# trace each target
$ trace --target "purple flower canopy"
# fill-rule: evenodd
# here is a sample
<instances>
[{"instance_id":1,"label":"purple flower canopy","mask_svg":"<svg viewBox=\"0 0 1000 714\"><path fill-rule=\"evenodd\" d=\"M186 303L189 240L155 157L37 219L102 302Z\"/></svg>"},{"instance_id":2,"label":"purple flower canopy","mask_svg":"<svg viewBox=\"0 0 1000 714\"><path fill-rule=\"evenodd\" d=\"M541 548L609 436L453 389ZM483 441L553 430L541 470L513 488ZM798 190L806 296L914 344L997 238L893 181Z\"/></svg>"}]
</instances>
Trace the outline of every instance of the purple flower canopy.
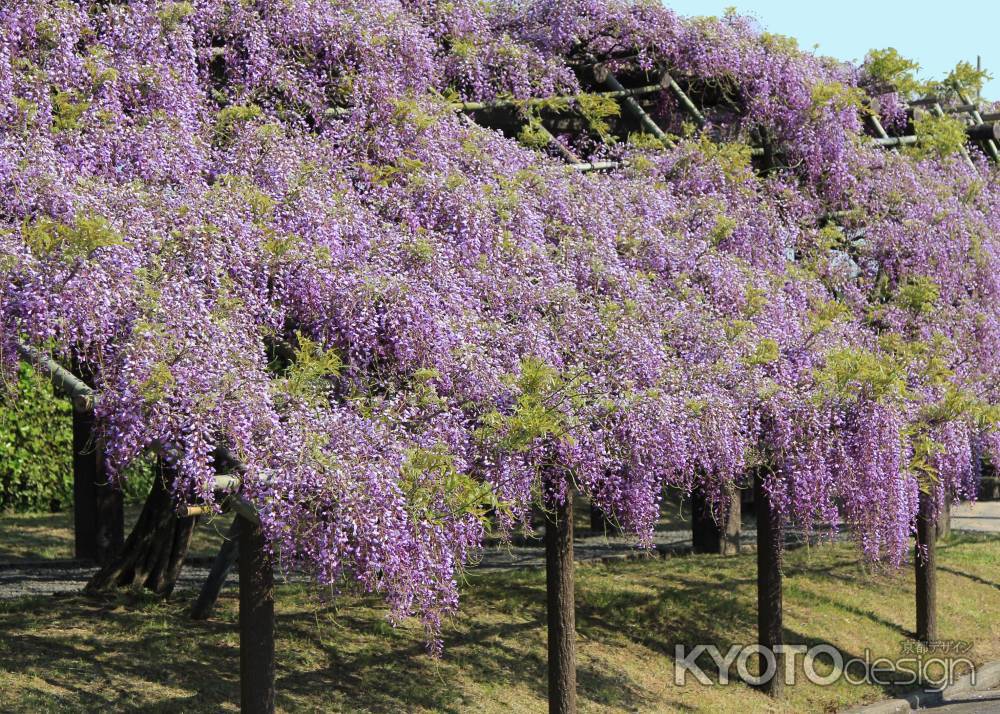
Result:
<instances>
[{"instance_id":1,"label":"purple flower canopy","mask_svg":"<svg viewBox=\"0 0 1000 714\"><path fill-rule=\"evenodd\" d=\"M480 548L488 525L509 533L539 498L557 502L571 483L643 543L652 533L664 487L700 488L717 501L760 468L787 524L851 526L867 556L898 563L906 553L920 487L944 497L972 497L983 454L994 454L1000 338L1000 187L985 160L880 150L863 137L864 70L802 53L741 18L684 20L654 2L281 0L108 3L32 0L0 8L0 346L5 371L14 370L19 341L86 368L99 394L99 424L114 475L154 442L178 447L176 498L212 498L213 449L225 444L248 465L245 494L258 508L275 557L326 582L383 593L396 616L420 615L432 632L457 604L457 572ZM663 143L602 137L600 98L585 92L579 69L589 56L631 75L668 69L712 99L701 131L685 125L673 94L663 91L651 111L675 137ZM467 119L454 103L576 95L594 130L564 138L586 160L615 159L620 170L585 175ZM766 176L754 171L749 144L767 137L778 159ZM888 127L906 126L906 110L881 88L879 104Z\"/></svg>"}]
</instances>

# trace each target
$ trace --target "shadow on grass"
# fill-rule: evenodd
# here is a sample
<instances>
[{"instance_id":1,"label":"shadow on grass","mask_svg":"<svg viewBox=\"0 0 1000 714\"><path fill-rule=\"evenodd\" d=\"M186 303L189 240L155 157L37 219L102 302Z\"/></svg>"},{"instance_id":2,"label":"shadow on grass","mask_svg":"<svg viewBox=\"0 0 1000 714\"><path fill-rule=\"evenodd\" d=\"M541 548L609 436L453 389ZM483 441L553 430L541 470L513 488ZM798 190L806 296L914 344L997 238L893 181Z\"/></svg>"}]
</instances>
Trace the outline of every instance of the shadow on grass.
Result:
<instances>
[{"instance_id":1,"label":"shadow on grass","mask_svg":"<svg viewBox=\"0 0 1000 714\"><path fill-rule=\"evenodd\" d=\"M102 599L72 596L34 598L0 603L0 676L4 676L3 711L76 711L99 712L128 710L149 712L216 711L227 702L238 702L238 648L224 643L226 633L233 630L233 625L222 622L193 622L179 615L177 603L161 603L143 596Z\"/></svg>"},{"instance_id":2,"label":"shadow on grass","mask_svg":"<svg viewBox=\"0 0 1000 714\"><path fill-rule=\"evenodd\" d=\"M544 703L546 692L544 571L472 574L463 593L463 612L443 630L444 658L429 658L419 628L387 626L375 598L345 598L326 604L306 595L308 586L282 585L277 595L277 706L287 711L452 712L476 710L481 697L517 694ZM238 709L239 659L235 596L226 592L214 619L198 623L187 619L188 594L168 603L124 596L99 600L77 596L0 602L0 711L87 711L202 712ZM577 629L582 644L578 674L580 705L625 710L663 706L639 680L638 664L617 666L615 658L588 658L586 652L597 642L608 653L636 644L671 660L676 645L714 644L721 649L754 643L756 631L755 569L753 559L692 556L672 560L588 566L578 568ZM846 592L863 581L856 558L833 552L813 562L799 556L786 563L786 576L830 583ZM807 597L825 608L833 607L901 635L908 635L898 624L843 599L799 587ZM785 642L804 645L831 644L825 639L786 629ZM708 674L716 670L707 654L698 660ZM671 702L672 711L694 711L683 702ZM13 704L4 700L13 685L18 688ZM864 666L855 662L850 673L860 678ZM886 695L897 693L894 685L885 685Z\"/></svg>"},{"instance_id":3,"label":"shadow on grass","mask_svg":"<svg viewBox=\"0 0 1000 714\"><path fill-rule=\"evenodd\" d=\"M944 572L961 577L966 578L976 583L1000 590L1000 583L999 583L985 579L973 574L964 572L948 566L938 564L938 570Z\"/></svg>"}]
</instances>

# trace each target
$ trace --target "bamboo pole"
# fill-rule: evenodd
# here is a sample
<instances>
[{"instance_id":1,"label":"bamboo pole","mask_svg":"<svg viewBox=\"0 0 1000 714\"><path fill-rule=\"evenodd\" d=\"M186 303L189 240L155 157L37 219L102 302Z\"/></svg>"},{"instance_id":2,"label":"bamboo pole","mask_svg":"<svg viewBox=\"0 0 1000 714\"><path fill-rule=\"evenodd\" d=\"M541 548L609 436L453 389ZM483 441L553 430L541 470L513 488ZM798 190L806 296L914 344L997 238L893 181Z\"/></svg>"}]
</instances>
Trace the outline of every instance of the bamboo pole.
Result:
<instances>
[{"instance_id":1,"label":"bamboo pole","mask_svg":"<svg viewBox=\"0 0 1000 714\"><path fill-rule=\"evenodd\" d=\"M994 134L984 140L984 145L988 154L994 162L1000 163L1000 150L998 150L996 129L998 125L994 124ZM960 100L966 103L970 108L969 113L976 125L984 125L985 123L978 110L978 106L969 102L966 96L960 92L959 95Z\"/></svg>"},{"instance_id":2,"label":"bamboo pole","mask_svg":"<svg viewBox=\"0 0 1000 714\"><path fill-rule=\"evenodd\" d=\"M873 142L877 145L885 148L907 146L915 145L919 143L918 137L914 135L908 135L906 136L879 138L873 139Z\"/></svg>"},{"instance_id":3,"label":"bamboo pole","mask_svg":"<svg viewBox=\"0 0 1000 714\"><path fill-rule=\"evenodd\" d=\"M96 405L96 397L93 389L48 356L21 344L17 344L16 348L21 357L48 376L51 382L57 391L70 398L75 410L79 412L92 412Z\"/></svg>"},{"instance_id":4,"label":"bamboo pole","mask_svg":"<svg viewBox=\"0 0 1000 714\"><path fill-rule=\"evenodd\" d=\"M880 120L876 114L871 114L869 117L871 123L876 132L878 138L883 139L888 139L889 136L882 124Z\"/></svg>"},{"instance_id":5,"label":"bamboo pole","mask_svg":"<svg viewBox=\"0 0 1000 714\"><path fill-rule=\"evenodd\" d=\"M965 161L969 167L975 170L975 165L964 145L961 148L961 153ZM945 115L940 103L934 103L931 109L932 114L938 117L942 117Z\"/></svg>"},{"instance_id":6,"label":"bamboo pole","mask_svg":"<svg viewBox=\"0 0 1000 714\"><path fill-rule=\"evenodd\" d=\"M610 161L606 161L602 162L589 162L570 164L570 167L575 170L584 173L596 171L603 171L614 170L620 168L622 164L620 162Z\"/></svg>"},{"instance_id":7,"label":"bamboo pole","mask_svg":"<svg viewBox=\"0 0 1000 714\"><path fill-rule=\"evenodd\" d=\"M707 121L702 113L690 98L677 83L669 73L664 73L664 78L668 86L678 99L682 106L695 121L699 127L704 127Z\"/></svg>"},{"instance_id":8,"label":"bamboo pole","mask_svg":"<svg viewBox=\"0 0 1000 714\"><path fill-rule=\"evenodd\" d=\"M459 102L451 105L454 110L464 112L470 112L494 109L511 108L534 104L540 104L553 99L562 99L570 101L578 101L582 95L558 95L551 97L534 97L522 100L512 99L497 100L489 102ZM623 87L609 91L598 92L588 95L606 98L621 99L645 95L661 91L666 87L664 83L649 85L627 89Z\"/></svg>"},{"instance_id":9,"label":"bamboo pole","mask_svg":"<svg viewBox=\"0 0 1000 714\"><path fill-rule=\"evenodd\" d=\"M671 142L668 136L645 111L632 96L622 96L622 102L625 107L639 122L644 129L662 141ZM597 67L594 72L596 80L613 91L622 92L626 91L611 71L604 67Z\"/></svg>"},{"instance_id":10,"label":"bamboo pole","mask_svg":"<svg viewBox=\"0 0 1000 714\"><path fill-rule=\"evenodd\" d=\"M567 163L574 165L583 163L581 158L579 157L568 148L539 121L538 127L548 139L549 145L556 149Z\"/></svg>"},{"instance_id":11,"label":"bamboo pole","mask_svg":"<svg viewBox=\"0 0 1000 714\"><path fill-rule=\"evenodd\" d=\"M203 505L185 505L180 508L178 513L179 517L186 518L211 514L213 510L211 507Z\"/></svg>"},{"instance_id":12,"label":"bamboo pole","mask_svg":"<svg viewBox=\"0 0 1000 714\"><path fill-rule=\"evenodd\" d=\"M982 141L991 141L1000 140L1000 122L994 122L992 123L979 123L966 127L966 133L970 139Z\"/></svg>"}]
</instances>

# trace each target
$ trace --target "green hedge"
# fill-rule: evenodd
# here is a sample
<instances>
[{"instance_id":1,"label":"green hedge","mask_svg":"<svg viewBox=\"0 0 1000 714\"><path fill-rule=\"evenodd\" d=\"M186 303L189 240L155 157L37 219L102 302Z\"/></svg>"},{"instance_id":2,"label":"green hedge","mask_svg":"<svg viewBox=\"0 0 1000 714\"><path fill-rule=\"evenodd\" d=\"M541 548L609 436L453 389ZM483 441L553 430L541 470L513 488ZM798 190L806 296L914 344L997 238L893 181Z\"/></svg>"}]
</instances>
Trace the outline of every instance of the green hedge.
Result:
<instances>
[{"instance_id":1,"label":"green hedge","mask_svg":"<svg viewBox=\"0 0 1000 714\"><path fill-rule=\"evenodd\" d=\"M55 395L48 380L25 364L20 364L16 383L5 385L7 389L0 389L0 511L57 511L72 506L72 412L68 400ZM148 462L143 461L132 467L125 496L127 500L141 500L149 490L153 473Z\"/></svg>"}]
</instances>

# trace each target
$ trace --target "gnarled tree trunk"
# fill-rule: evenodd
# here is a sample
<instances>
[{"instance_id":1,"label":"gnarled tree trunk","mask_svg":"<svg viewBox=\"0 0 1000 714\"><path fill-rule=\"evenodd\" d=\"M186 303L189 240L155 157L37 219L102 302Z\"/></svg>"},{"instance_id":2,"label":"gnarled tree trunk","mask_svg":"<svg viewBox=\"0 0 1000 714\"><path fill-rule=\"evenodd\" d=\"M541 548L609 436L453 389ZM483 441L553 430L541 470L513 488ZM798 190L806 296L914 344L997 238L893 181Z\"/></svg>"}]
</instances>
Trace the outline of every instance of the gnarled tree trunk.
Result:
<instances>
[{"instance_id":1,"label":"gnarled tree trunk","mask_svg":"<svg viewBox=\"0 0 1000 714\"><path fill-rule=\"evenodd\" d=\"M734 490L728 497L728 504L722 519L718 520L711 503L700 489L696 487L691 496L692 520L692 543L694 552L727 555L735 555L739 553L741 533L741 503L739 490Z\"/></svg>"},{"instance_id":2,"label":"gnarled tree trunk","mask_svg":"<svg viewBox=\"0 0 1000 714\"><path fill-rule=\"evenodd\" d=\"M154 482L141 514L121 551L90 580L85 589L89 593L103 592L117 588L128 588L134 591L148 589L161 596L169 596L175 586L190 544L196 517L178 517L171 496L166 487L167 480L173 480L173 470L159 461Z\"/></svg>"}]
</instances>

